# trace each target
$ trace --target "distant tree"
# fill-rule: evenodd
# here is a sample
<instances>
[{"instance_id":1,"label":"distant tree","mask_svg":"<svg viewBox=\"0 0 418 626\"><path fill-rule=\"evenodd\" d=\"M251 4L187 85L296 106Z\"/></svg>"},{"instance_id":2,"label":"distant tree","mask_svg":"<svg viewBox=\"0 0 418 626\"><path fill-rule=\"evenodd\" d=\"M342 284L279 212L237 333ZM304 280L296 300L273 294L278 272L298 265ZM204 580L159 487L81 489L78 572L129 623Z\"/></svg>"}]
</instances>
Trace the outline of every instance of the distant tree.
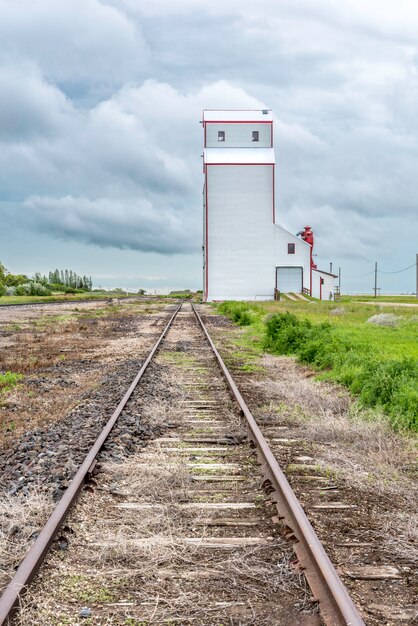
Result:
<instances>
[{"instance_id":1,"label":"distant tree","mask_svg":"<svg viewBox=\"0 0 418 626\"><path fill-rule=\"evenodd\" d=\"M76 272L70 269L60 270L56 269L53 271L49 271L48 278L38 273L35 274L33 280L44 285L44 286L59 290L60 286L66 291L66 289L71 289L73 293L76 289L87 291L91 291L93 283L91 277L78 275ZM25 277L24 283L28 281L27 277Z\"/></svg>"},{"instance_id":2,"label":"distant tree","mask_svg":"<svg viewBox=\"0 0 418 626\"><path fill-rule=\"evenodd\" d=\"M140 288L137 293L139 294L137 295L145 295L146 291L145 289Z\"/></svg>"},{"instance_id":3,"label":"distant tree","mask_svg":"<svg viewBox=\"0 0 418 626\"><path fill-rule=\"evenodd\" d=\"M29 280L27 276L25 275L15 275L10 273L8 274L7 274L4 280L4 284L7 286L17 286L28 282Z\"/></svg>"},{"instance_id":4,"label":"distant tree","mask_svg":"<svg viewBox=\"0 0 418 626\"><path fill-rule=\"evenodd\" d=\"M33 277L32 280L35 282L43 285L46 286L48 285L48 280L46 276L41 274L40 272L36 272Z\"/></svg>"}]
</instances>

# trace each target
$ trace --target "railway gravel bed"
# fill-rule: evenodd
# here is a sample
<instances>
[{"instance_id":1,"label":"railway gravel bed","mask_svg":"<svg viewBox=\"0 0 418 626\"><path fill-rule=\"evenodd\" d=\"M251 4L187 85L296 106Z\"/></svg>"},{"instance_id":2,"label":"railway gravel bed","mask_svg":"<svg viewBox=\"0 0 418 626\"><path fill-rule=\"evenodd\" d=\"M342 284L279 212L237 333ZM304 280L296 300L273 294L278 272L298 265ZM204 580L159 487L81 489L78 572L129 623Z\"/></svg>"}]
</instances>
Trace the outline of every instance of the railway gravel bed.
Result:
<instances>
[{"instance_id":1,"label":"railway gravel bed","mask_svg":"<svg viewBox=\"0 0 418 626\"><path fill-rule=\"evenodd\" d=\"M163 320L162 312L168 303L134 302L121 305L87 304L68 308L62 304L53 308L49 305L33 307L28 310L22 307L12 313L9 309L0 310L0 373L10 371L23 376L17 386L5 395L0 392L0 447L9 447L27 431L60 419L90 393L123 361L138 359L152 343Z\"/></svg>"},{"instance_id":2,"label":"railway gravel bed","mask_svg":"<svg viewBox=\"0 0 418 626\"><path fill-rule=\"evenodd\" d=\"M19 492L27 495L34 487L47 489L52 492L54 500L58 499L99 434L118 401L123 390L127 388L142 364L142 360L129 359L123 362L116 371L105 376L98 388L93 392L65 417L42 428L37 428L23 434L14 445L0 453L0 470L2 477L2 488L9 496ZM112 435L115 450L119 447L121 454L129 446L132 437L145 438L147 433L137 414L125 418L125 424L118 423Z\"/></svg>"},{"instance_id":3,"label":"railway gravel bed","mask_svg":"<svg viewBox=\"0 0 418 626\"><path fill-rule=\"evenodd\" d=\"M297 364L287 357L258 356L244 348L237 350L236 343L242 331L223 317L215 314L210 308L202 306L201 311L206 323L253 413L316 531L362 614L366 624L393 626L416 623L418 619L417 584L418 543L417 522L416 448L411 440L394 434L382 424L370 422L355 413L350 417L352 401L347 392L335 386L315 381L310 370Z\"/></svg>"},{"instance_id":4,"label":"railway gravel bed","mask_svg":"<svg viewBox=\"0 0 418 626\"><path fill-rule=\"evenodd\" d=\"M22 426L19 431L3 432L3 444L0 449L0 473L1 477L0 498L0 588L6 584L20 560L46 520L54 504L60 497L111 413L135 375L170 314L172 307L164 305L161 311L132 314L128 311L110 309L98 320L94 319L71 320L63 325L60 333L45 333L35 355L45 351L58 340L59 349L71 351L71 358L46 367L41 366L24 377L22 387L3 400L0 413L3 427L14 421ZM141 424L138 414L125 412L124 419L118 422L108 443L108 453L117 458L128 455L134 441L144 441L158 431L158 424L153 430ZM85 336L81 337L86 352L80 355L73 336L80 324L93 331L90 340ZM31 346L21 346L22 330L9 332L24 357ZM24 431L25 417L28 413L31 421L38 419L39 426ZM24 340L40 334L39 330L30 328L23 331ZM38 318L31 308L31 320L36 322ZM98 327L103 327L98 339L95 335ZM66 412L67 403L75 407ZM17 358L15 352L7 358ZM160 396L164 397L164 390L160 389ZM44 320L45 309L41 309ZM126 358L135 354L136 358Z\"/></svg>"},{"instance_id":5,"label":"railway gravel bed","mask_svg":"<svg viewBox=\"0 0 418 626\"><path fill-rule=\"evenodd\" d=\"M31 586L16 620L19 624L183 624L287 625L320 623L303 575L292 568L294 554L282 528L271 519L275 517L273 503L261 487L263 480L255 454L249 449L243 424L231 399L210 348L204 340L191 311L180 312L163 346L119 418L130 439L131 449L115 450L113 437L100 455L97 473L68 518L35 583ZM155 436L145 447L142 435L129 432L130 418L139 415L142 427Z\"/></svg>"},{"instance_id":6,"label":"railway gravel bed","mask_svg":"<svg viewBox=\"0 0 418 626\"><path fill-rule=\"evenodd\" d=\"M311 380L309 370L299 371L292 361L267 358L248 369L242 350L236 354L231 341L236 330L220 317L208 315L206 321L214 328L249 404L256 415L270 450L236 388L234 392L241 407L241 414L232 400L212 350L205 340L189 305L184 306L139 385L133 392L93 467L95 475L87 484L21 606L15 624L114 624L137 625L174 623L206 625L306 625L364 624L310 529L299 503L284 503L286 484L275 459L283 466L302 505L368 624L413 623L418 614L412 587L414 583L413 530L401 531L402 541L386 541L391 533L380 528L382 503L391 489L365 488L364 480L355 473L336 471L324 451L343 443L329 432L336 429L335 416L346 420L350 397ZM54 453L36 457L31 448L35 474L14 482L7 498L12 502L52 494L58 499L69 478L64 474L56 481ZM108 373L108 394L99 393L83 406L88 434L99 413L113 409L112 392L119 384L116 370ZM311 385L309 399L300 405L292 395L298 384L306 391ZM123 359L127 372L138 369L138 359ZM312 420L307 408L310 399L322 420ZM306 575L319 601L318 608L299 566L306 568ZM42 499L34 503L32 519L39 521ZM8 527L10 546L21 530ZM385 507L384 512L399 515L403 507ZM73 431L81 426L77 415L70 415ZM357 430L354 450L365 445ZM336 452L347 468L344 445ZM258 453L247 444L247 426ZM70 475L80 461L72 460L67 469ZM235 386L222 363L221 366L232 390ZM58 423L52 439L58 441L60 429ZM408 492L401 489L405 502L411 502ZM409 458L398 441L395 448ZM25 528L27 543L35 539ZM98 411L95 400L105 403ZM84 462L86 472L93 457ZM41 434L38 442L51 439Z\"/></svg>"}]
</instances>

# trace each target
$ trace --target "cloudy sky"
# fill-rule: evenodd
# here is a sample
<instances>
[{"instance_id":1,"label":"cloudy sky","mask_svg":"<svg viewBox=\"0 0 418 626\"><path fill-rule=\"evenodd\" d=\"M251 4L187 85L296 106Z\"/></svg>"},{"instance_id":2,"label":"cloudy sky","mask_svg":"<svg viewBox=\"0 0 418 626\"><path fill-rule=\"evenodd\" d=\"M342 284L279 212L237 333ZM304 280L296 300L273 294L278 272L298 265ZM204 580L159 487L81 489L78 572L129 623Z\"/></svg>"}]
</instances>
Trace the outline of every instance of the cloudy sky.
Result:
<instances>
[{"instance_id":1,"label":"cloudy sky","mask_svg":"<svg viewBox=\"0 0 418 626\"><path fill-rule=\"evenodd\" d=\"M337 0L214 0L0 0L0 259L11 271L30 273L69 266L80 274L92 273L96 285L153 288L201 288L200 250L201 244L202 145L201 112L203 108L272 108L275 116L278 221L295 233L309 223L316 232L318 263L323 269L342 267L343 289L361 291L371 289L373 277L349 278L372 272L375 260L387 272L405 268L416 261L418 222L418 7L416 0L351 0L347 4ZM382 290L413 291L414 268L401 273L379 275Z\"/></svg>"}]
</instances>

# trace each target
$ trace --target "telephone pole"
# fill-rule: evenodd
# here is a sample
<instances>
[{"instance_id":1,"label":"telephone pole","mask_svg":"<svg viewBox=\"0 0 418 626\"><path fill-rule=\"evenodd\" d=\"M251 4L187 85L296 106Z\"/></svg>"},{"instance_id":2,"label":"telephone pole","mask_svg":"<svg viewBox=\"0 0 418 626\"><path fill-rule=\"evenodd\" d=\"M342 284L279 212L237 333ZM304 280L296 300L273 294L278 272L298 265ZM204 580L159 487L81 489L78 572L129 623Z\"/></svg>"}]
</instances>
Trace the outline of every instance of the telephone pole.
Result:
<instances>
[{"instance_id":1,"label":"telephone pole","mask_svg":"<svg viewBox=\"0 0 418 626\"><path fill-rule=\"evenodd\" d=\"M418 254L416 254L416 297L418 300Z\"/></svg>"},{"instance_id":2,"label":"telephone pole","mask_svg":"<svg viewBox=\"0 0 418 626\"><path fill-rule=\"evenodd\" d=\"M374 272L375 276L374 285L374 296L376 299L377 295L377 260L375 263L375 268Z\"/></svg>"}]
</instances>

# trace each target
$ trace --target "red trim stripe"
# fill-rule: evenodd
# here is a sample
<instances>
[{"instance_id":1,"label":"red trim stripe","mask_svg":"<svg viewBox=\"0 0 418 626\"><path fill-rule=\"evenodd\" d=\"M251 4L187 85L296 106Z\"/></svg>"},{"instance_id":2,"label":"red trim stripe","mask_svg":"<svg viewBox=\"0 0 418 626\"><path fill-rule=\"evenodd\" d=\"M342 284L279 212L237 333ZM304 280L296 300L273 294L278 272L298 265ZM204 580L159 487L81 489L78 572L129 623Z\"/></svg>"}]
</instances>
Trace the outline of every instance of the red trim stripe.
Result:
<instances>
[{"instance_id":1,"label":"red trim stripe","mask_svg":"<svg viewBox=\"0 0 418 626\"><path fill-rule=\"evenodd\" d=\"M274 163L272 168L273 172L272 171L273 178L273 184L272 188L273 196L272 200L273 210L273 224L275 224L275 165Z\"/></svg>"},{"instance_id":2,"label":"red trim stripe","mask_svg":"<svg viewBox=\"0 0 418 626\"><path fill-rule=\"evenodd\" d=\"M214 165L217 166L226 166L230 165L235 166L273 166L273 168L275 164L271 162L265 163L236 163L220 162L218 163L205 163L205 165L210 166Z\"/></svg>"},{"instance_id":3,"label":"red trim stripe","mask_svg":"<svg viewBox=\"0 0 418 626\"><path fill-rule=\"evenodd\" d=\"M208 296L208 180L207 169L206 167L205 176L205 289L204 300L206 303Z\"/></svg>"},{"instance_id":4,"label":"red trim stripe","mask_svg":"<svg viewBox=\"0 0 418 626\"><path fill-rule=\"evenodd\" d=\"M205 121L204 124L212 124L210 123L217 124L269 124L273 125L273 121L259 120L213 120L209 121Z\"/></svg>"}]
</instances>

